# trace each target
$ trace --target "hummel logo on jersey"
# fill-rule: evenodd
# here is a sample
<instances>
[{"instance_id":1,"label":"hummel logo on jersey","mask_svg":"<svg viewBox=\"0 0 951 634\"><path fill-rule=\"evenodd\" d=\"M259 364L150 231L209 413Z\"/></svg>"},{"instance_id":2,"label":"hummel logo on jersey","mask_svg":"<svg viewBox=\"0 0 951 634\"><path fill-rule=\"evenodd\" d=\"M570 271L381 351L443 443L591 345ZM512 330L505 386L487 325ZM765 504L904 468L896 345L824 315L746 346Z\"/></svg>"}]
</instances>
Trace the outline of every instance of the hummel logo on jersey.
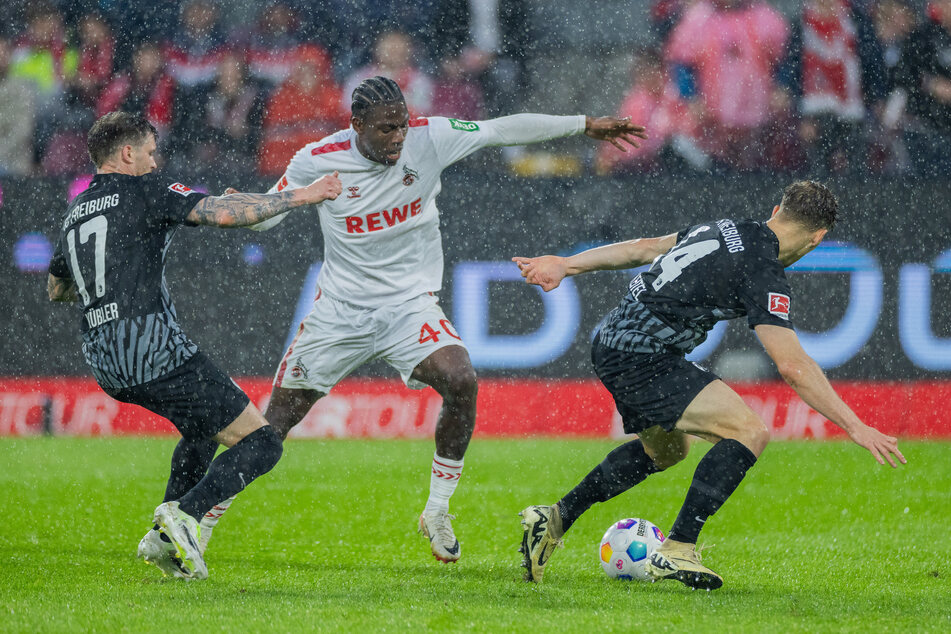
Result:
<instances>
[{"instance_id":1,"label":"hummel logo on jersey","mask_svg":"<svg viewBox=\"0 0 951 634\"><path fill-rule=\"evenodd\" d=\"M770 292L768 296L768 309L770 313L785 320L789 320L790 300L788 295Z\"/></svg>"},{"instance_id":2,"label":"hummel logo on jersey","mask_svg":"<svg viewBox=\"0 0 951 634\"><path fill-rule=\"evenodd\" d=\"M361 193L358 193L359 187L357 186L352 186L347 188L350 193L348 194L347 198L352 199L361 197Z\"/></svg>"},{"instance_id":3,"label":"hummel logo on jersey","mask_svg":"<svg viewBox=\"0 0 951 634\"><path fill-rule=\"evenodd\" d=\"M168 189L183 196L187 196L195 192L192 189L180 183L174 183L168 187Z\"/></svg>"},{"instance_id":4,"label":"hummel logo on jersey","mask_svg":"<svg viewBox=\"0 0 951 634\"><path fill-rule=\"evenodd\" d=\"M406 186L412 185L415 179L419 178L418 172L405 165L402 168L404 173L404 177L401 182Z\"/></svg>"}]
</instances>

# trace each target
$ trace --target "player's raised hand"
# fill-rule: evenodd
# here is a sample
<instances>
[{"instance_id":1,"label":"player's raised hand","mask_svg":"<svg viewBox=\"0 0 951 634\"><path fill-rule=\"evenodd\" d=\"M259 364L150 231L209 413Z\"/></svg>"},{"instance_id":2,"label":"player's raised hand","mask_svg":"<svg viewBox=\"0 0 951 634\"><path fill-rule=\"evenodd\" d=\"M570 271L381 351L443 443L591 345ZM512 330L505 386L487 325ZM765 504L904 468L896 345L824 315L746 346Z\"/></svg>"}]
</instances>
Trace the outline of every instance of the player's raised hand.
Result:
<instances>
[{"instance_id":1,"label":"player's raised hand","mask_svg":"<svg viewBox=\"0 0 951 634\"><path fill-rule=\"evenodd\" d=\"M886 460L894 469L897 465L892 457L896 457L903 465L907 462L897 446L897 438L886 435L871 427L863 424L862 426L849 432L849 436L855 443L869 450L879 463L884 465Z\"/></svg>"},{"instance_id":2,"label":"player's raised hand","mask_svg":"<svg viewBox=\"0 0 951 634\"><path fill-rule=\"evenodd\" d=\"M342 192L342 183L339 178L339 172L335 171L333 174L324 176L316 180L305 188L306 194L310 200L307 202L318 203L328 199L335 200Z\"/></svg>"},{"instance_id":3,"label":"player's raised hand","mask_svg":"<svg viewBox=\"0 0 951 634\"><path fill-rule=\"evenodd\" d=\"M519 267L522 277L526 279L527 283L540 286L546 292L558 287L566 275L567 269L566 258L547 255L533 258L515 257L511 258Z\"/></svg>"},{"instance_id":4,"label":"player's raised hand","mask_svg":"<svg viewBox=\"0 0 951 634\"><path fill-rule=\"evenodd\" d=\"M231 187L229 187L225 189L224 195L228 195L237 194L241 192L235 188Z\"/></svg>"},{"instance_id":5,"label":"player's raised hand","mask_svg":"<svg viewBox=\"0 0 951 634\"><path fill-rule=\"evenodd\" d=\"M585 135L595 139L607 141L623 152L627 152L622 142L634 148L639 148L637 138L644 139L648 138L644 127L632 123L630 117L621 118L611 117L586 117Z\"/></svg>"}]
</instances>

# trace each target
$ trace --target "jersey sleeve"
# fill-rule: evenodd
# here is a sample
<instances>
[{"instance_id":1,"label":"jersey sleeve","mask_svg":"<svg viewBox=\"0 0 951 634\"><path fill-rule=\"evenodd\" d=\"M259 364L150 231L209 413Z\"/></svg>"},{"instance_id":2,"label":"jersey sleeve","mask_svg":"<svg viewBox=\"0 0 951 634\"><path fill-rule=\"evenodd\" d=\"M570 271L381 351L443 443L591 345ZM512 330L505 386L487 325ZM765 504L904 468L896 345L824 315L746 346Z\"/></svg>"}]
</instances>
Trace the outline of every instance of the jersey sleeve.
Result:
<instances>
[{"instance_id":1,"label":"jersey sleeve","mask_svg":"<svg viewBox=\"0 0 951 634\"><path fill-rule=\"evenodd\" d=\"M184 224L191 225L186 219L191 210L203 199L209 195L193 189L179 182L171 181L169 179L145 174L142 178L142 184L145 191L145 198L151 210L153 221L170 225Z\"/></svg>"},{"instance_id":2,"label":"jersey sleeve","mask_svg":"<svg viewBox=\"0 0 951 634\"><path fill-rule=\"evenodd\" d=\"M464 121L452 118L430 117L428 121L430 136L440 163L445 167L454 163L484 147L519 145L541 142L584 132L585 120L584 115L570 116L560 116L533 114L518 114L484 121Z\"/></svg>"},{"instance_id":3,"label":"jersey sleeve","mask_svg":"<svg viewBox=\"0 0 951 634\"><path fill-rule=\"evenodd\" d=\"M750 267L748 280L739 293L740 299L746 308L749 329L762 324L793 328L793 324L790 318L791 310L791 290L782 265L775 258L755 258Z\"/></svg>"},{"instance_id":4,"label":"jersey sleeve","mask_svg":"<svg viewBox=\"0 0 951 634\"><path fill-rule=\"evenodd\" d=\"M63 249L63 241L62 236L60 236L50 262L48 272L55 277L66 279L72 279L73 275L67 263Z\"/></svg>"}]
</instances>

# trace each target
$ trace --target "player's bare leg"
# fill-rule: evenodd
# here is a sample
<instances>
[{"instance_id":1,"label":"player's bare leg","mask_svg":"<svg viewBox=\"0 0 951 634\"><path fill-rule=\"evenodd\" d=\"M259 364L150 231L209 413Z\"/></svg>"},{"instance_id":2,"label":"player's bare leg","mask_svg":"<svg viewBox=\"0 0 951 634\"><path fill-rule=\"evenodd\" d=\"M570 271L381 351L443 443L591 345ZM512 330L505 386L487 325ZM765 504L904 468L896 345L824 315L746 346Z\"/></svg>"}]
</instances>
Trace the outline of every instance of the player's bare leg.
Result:
<instances>
[{"instance_id":1,"label":"player's bare leg","mask_svg":"<svg viewBox=\"0 0 951 634\"><path fill-rule=\"evenodd\" d=\"M436 425L435 436L436 449L431 468L431 484L430 495L419 521L419 529L429 540L434 557L447 563L459 560L461 549L452 529L451 520L455 518L448 514L449 500L456 487L461 476L464 455L472 435L475 422L477 387L476 375L466 350L463 346L447 346L436 351L420 363L413 371L412 378L432 386L443 398L443 405Z\"/></svg>"},{"instance_id":2,"label":"player's bare leg","mask_svg":"<svg viewBox=\"0 0 951 634\"><path fill-rule=\"evenodd\" d=\"M717 511L735 490L768 443L769 433L764 424L733 390L718 380L707 385L692 401L677 424L675 429L713 441L714 445L697 466L692 483L680 512L665 543L652 554L648 564L648 572L656 579L673 578L693 588L716 589L722 585L722 577L701 563L695 548L699 533L707 519Z\"/></svg>"},{"instance_id":3,"label":"player's bare leg","mask_svg":"<svg viewBox=\"0 0 951 634\"><path fill-rule=\"evenodd\" d=\"M282 441L285 440L290 430L304 418L317 400L326 394L315 390L288 389L274 386L268 405L263 415ZM217 503L205 514L200 523L201 532L200 539L200 549L203 555L218 522L236 498L232 496Z\"/></svg>"}]
</instances>

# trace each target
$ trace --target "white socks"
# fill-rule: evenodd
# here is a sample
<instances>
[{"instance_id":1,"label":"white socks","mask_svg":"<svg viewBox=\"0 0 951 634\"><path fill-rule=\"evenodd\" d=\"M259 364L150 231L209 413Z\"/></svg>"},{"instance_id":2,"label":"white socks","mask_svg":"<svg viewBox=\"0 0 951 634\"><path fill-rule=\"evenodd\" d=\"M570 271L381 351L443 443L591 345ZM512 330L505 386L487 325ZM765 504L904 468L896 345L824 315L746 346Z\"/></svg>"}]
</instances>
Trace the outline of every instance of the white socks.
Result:
<instances>
[{"instance_id":1,"label":"white socks","mask_svg":"<svg viewBox=\"0 0 951 634\"><path fill-rule=\"evenodd\" d=\"M212 530L213 530L221 517L227 510L236 497L232 496L216 505L204 515L201 521L201 526L203 531L209 531L209 537Z\"/></svg>"},{"instance_id":2,"label":"white socks","mask_svg":"<svg viewBox=\"0 0 951 634\"><path fill-rule=\"evenodd\" d=\"M424 512L447 512L450 498L455 490L461 475L463 460L451 460L434 454L432 465L430 494Z\"/></svg>"}]
</instances>

